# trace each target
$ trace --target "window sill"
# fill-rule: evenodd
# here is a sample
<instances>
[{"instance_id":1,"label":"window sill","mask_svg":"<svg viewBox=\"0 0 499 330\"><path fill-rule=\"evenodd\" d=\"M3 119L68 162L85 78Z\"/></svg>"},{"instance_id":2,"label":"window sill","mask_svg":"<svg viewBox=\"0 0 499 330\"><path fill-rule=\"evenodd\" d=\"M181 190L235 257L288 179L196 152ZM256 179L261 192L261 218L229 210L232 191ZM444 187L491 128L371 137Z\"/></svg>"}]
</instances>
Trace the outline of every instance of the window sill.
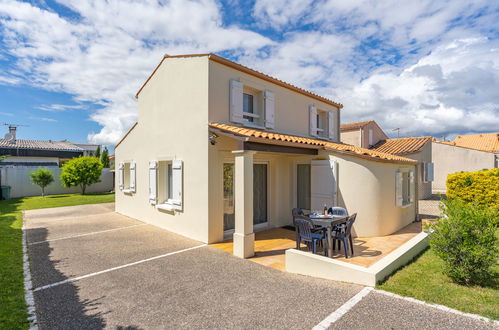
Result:
<instances>
[{"instance_id":1,"label":"window sill","mask_svg":"<svg viewBox=\"0 0 499 330\"><path fill-rule=\"evenodd\" d=\"M173 211L180 210L183 208L179 205L178 205L171 203L163 203L161 204L157 204L156 207L158 209L166 211Z\"/></svg>"},{"instance_id":2,"label":"window sill","mask_svg":"<svg viewBox=\"0 0 499 330\"><path fill-rule=\"evenodd\" d=\"M254 128L265 130L266 128L263 126L259 125L249 122L242 122L243 126Z\"/></svg>"},{"instance_id":3,"label":"window sill","mask_svg":"<svg viewBox=\"0 0 499 330\"><path fill-rule=\"evenodd\" d=\"M131 194L135 192L134 190L130 189L123 189L122 192L126 194Z\"/></svg>"},{"instance_id":4,"label":"window sill","mask_svg":"<svg viewBox=\"0 0 499 330\"><path fill-rule=\"evenodd\" d=\"M402 208L406 208L412 205L414 203L408 202L410 203L405 203L398 207Z\"/></svg>"}]
</instances>

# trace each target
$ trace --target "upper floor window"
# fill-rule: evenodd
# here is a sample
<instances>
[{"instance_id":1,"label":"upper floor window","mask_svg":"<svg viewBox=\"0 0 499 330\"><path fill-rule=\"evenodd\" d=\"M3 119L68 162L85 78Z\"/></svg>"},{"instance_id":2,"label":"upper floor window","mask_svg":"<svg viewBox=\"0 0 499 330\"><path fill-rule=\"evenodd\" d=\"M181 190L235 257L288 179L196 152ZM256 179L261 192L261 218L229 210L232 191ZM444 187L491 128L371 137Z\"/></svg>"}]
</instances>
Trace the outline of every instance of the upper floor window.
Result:
<instances>
[{"instance_id":1,"label":"upper floor window","mask_svg":"<svg viewBox=\"0 0 499 330\"><path fill-rule=\"evenodd\" d=\"M310 135L316 137L327 139L336 140L336 132L338 131L337 122L335 119L335 113L330 111L325 111L317 109L315 105L311 105L309 108L310 114Z\"/></svg>"},{"instance_id":2,"label":"upper floor window","mask_svg":"<svg viewBox=\"0 0 499 330\"><path fill-rule=\"evenodd\" d=\"M259 127L274 128L275 104L273 92L259 89L254 86L246 85L237 80L230 80L230 121L246 125Z\"/></svg>"},{"instance_id":3,"label":"upper floor window","mask_svg":"<svg viewBox=\"0 0 499 330\"><path fill-rule=\"evenodd\" d=\"M254 92L252 93L248 91L243 93L243 120L247 121L247 122L259 124L261 119L258 103L259 95Z\"/></svg>"}]
</instances>

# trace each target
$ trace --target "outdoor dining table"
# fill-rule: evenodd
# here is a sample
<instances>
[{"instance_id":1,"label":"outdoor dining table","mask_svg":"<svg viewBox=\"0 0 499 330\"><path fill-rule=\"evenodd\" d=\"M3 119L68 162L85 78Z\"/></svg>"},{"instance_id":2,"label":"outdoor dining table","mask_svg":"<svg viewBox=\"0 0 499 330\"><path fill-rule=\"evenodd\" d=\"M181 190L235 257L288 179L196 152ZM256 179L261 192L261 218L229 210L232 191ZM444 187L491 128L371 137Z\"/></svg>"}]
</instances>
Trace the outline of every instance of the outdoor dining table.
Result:
<instances>
[{"instance_id":1,"label":"outdoor dining table","mask_svg":"<svg viewBox=\"0 0 499 330\"><path fill-rule=\"evenodd\" d=\"M327 257L333 257L332 238L332 229L334 226L344 222L348 219L348 215L334 215L310 214L308 216L314 225L324 227L327 229L326 240L327 238Z\"/></svg>"}]
</instances>

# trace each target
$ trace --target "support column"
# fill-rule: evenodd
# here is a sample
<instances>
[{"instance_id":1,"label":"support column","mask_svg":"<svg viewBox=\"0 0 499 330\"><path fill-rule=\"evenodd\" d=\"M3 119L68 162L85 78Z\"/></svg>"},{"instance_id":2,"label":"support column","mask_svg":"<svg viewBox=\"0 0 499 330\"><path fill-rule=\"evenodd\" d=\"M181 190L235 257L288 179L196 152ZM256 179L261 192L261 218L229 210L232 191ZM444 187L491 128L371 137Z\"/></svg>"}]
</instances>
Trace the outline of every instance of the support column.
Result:
<instances>
[{"instance_id":1,"label":"support column","mask_svg":"<svg viewBox=\"0 0 499 330\"><path fill-rule=\"evenodd\" d=\"M253 159L254 151L247 151L242 150L238 151L233 151L235 158L235 169L234 173L235 177L234 193L235 203L235 231L233 237L233 255L243 258L248 258L254 256L253 210Z\"/></svg>"}]
</instances>

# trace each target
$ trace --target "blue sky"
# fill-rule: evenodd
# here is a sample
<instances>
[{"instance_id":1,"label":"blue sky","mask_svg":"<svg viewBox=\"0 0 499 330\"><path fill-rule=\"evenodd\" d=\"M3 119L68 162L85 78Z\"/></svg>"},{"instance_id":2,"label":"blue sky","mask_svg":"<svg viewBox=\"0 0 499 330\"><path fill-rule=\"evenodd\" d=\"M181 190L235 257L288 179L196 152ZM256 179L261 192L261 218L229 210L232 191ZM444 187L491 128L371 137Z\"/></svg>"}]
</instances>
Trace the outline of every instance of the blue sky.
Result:
<instances>
[{"instance_id":1,"label":"blue sky","mask_svg":"<svg viewBox=\"0 0 499 330\"><path fill-rule=\"evenodd\" d=\"M401 135L428 135L453 137L457 134L499 131L499 3L495 1L444 1L304 0L262 0L250 1L182 0L160 1L150 0L28 1L0 0L0 122L29 125L19 128L19 138L88 141L113 146L138 117L134 94L165 53L172 54L214 52L345 104L342 114L343 122L376 119L389 134L395 128L401 128Z\"/></svg>"}]
</instances>

